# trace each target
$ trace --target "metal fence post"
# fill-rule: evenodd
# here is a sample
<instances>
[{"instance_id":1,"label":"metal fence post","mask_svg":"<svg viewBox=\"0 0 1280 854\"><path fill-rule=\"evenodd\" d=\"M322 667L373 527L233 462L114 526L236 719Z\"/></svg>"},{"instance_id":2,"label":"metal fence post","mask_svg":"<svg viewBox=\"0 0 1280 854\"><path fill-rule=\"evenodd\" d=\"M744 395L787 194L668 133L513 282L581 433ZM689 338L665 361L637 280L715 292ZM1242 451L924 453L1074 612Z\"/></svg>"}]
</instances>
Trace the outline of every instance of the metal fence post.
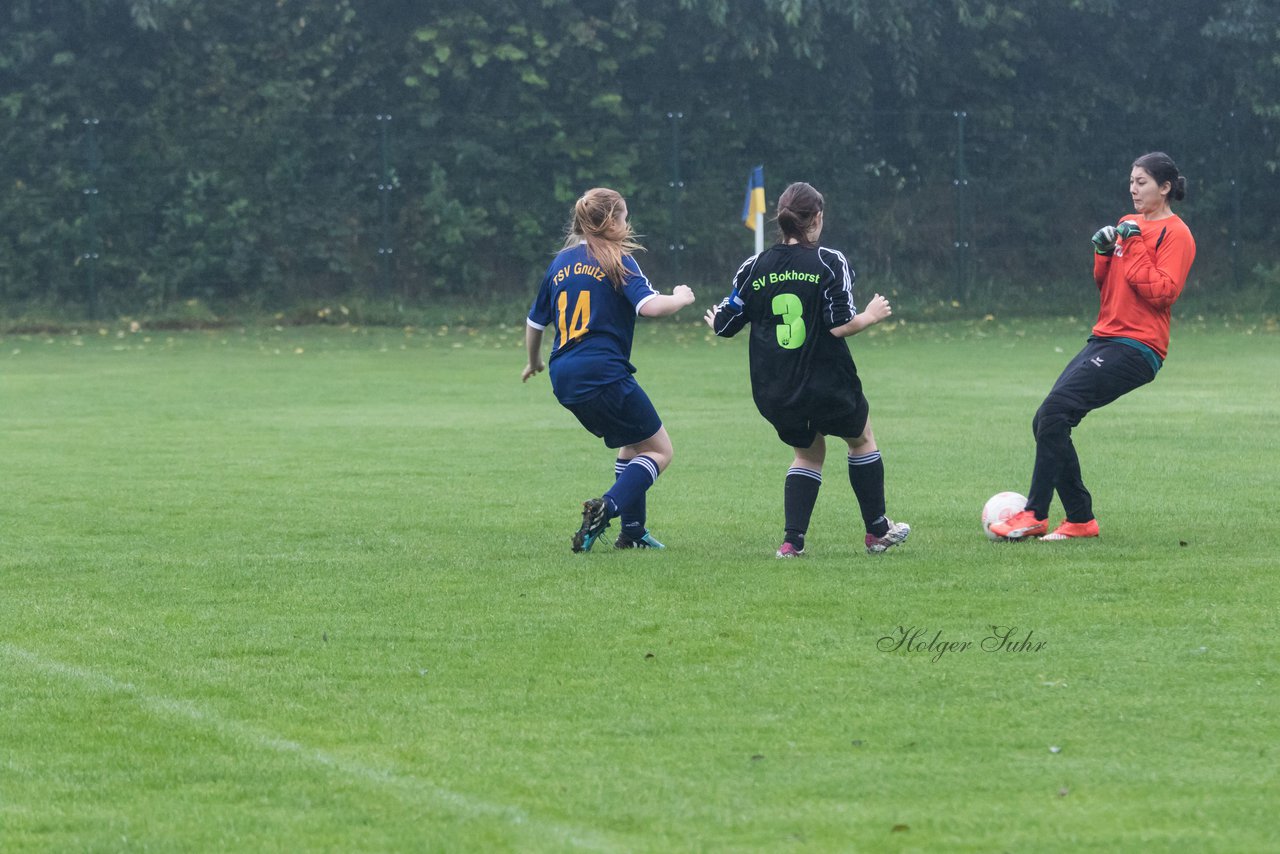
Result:
<instances>
[{"instance_id":1,"label":"metal fence post","mask_svg":"<svg viewBox=\"0 0 1280 854\"><path fill-rule=\"evenodd\" d=\"M380 209L380 238L378 252L381 262L380 296L387 298L391 293L391 263L393 251L390 217L390 195L394 185L394 179L391 171L389 147L389 129L392 118L390 113L381 113L376 115L380 133L381 179L378 185Z\"/></svg>"},{"instance_id":2,"label":"metal fence post","mask_svg":"<svg viewBox=\"0 0 1280 854\"><path fill-rule=\"evenodd\" d=\"M969 294L969 275L970 227L968 205L968 179L965 158L965 127L967 111L958 111L953 114L957 121L957 139L956 176L953 183L956 188L956 233L954 245L956 250L957 272L956 291L959 298L967 298Z\"/></svg>"},{"instance_id":3,"label":"metal fence post","mask_svg":"<svg viewBox=\"0 0 1280 854\"><path fill-rule=\"evenodd\" d=\"M1233 110L1229 115L1231 121L1232 139L1232 174L1230 180L1232 199L1232 223L1230 243L1234 284L1237 290L1242 289L1242 277L1240 255L1240 239L1242 223L1239 174L1240 168L1239 121L1237 112Z\"/></svg>"},{"instance_id":4,"label":"metal fence post","mask_svg":"<svg viewBox=\"0 0 1280 854\"><path fill-rule=\"evenodd\" d=\"M672 236L668 246L673 260L674 281L678 283L681 278L681 256L685 246L683 240L681 216L684 184L680 175L680 153L679 124L683 117L683 112L668 112L667 117L671 126L671 142L672 146L671 167L672 178L669 185L672 191L670 226Z\"/></svg>"},{"instance_id":5,"label":"metal fence post","mask_svg":"<svg viewBox=\"0 0 1280 854\"><path fill-rule=\"evenodd\" d=\"M88 182L82 193L86 198L85 241L85 250L80 257L80 261L86 266L87 278L86 293L87 309L90 317L98 316L99 300L96 281L96 266L100 256L97 229L99 189L97 185L100 172L101 160L96 134L99 118L86 118L81 121L86 129L85 141Z\"/></svg>"}]
</instances>

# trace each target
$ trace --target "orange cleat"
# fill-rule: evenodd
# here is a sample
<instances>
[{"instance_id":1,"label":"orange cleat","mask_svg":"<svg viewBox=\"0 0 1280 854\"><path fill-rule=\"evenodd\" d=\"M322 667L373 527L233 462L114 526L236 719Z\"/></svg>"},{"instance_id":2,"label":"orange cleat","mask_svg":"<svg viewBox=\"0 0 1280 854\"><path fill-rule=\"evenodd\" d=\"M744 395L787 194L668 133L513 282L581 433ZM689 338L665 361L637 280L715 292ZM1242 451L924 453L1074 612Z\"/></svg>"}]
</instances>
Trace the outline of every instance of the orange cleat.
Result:
<instances>
[{"instance_id":1,"label":"orange cleat","mask_svg":"<svg viewBox=\"0 0 1280 854\"><path fill-rule=\"evenodd\" d=\"M1052 532L1042 538L1044 540L1055 541L1076 538L1098 538L1101 532L1096 518L1084 523L1064 521Z\"/></svg>"},{"instance_id":2,"label":"orange cleat","mask_svg":"<svg viewBox=\"0 0 1280 854\"><path fill-rule=\"evenodd\" d=\"M1042 537L1048 532L1047 520L1038 520L1030 510L1023 510L1004 521L995 523L990 526L990 531L998 537L1015 540L1030 537Z\"/></svg>"}]
</instances>

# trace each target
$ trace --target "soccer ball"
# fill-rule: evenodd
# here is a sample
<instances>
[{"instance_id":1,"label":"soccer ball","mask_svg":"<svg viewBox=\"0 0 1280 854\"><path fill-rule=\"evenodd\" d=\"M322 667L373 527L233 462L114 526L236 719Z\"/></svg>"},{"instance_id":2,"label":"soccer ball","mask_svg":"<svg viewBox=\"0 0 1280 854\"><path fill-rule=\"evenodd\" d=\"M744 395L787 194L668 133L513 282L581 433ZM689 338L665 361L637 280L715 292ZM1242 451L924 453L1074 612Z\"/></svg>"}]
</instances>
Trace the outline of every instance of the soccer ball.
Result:
<instances>
[{"instance_id":1,"label":"soccer ball","mask_svg":"<svg viewBox=\"0 0 1280 854\"><path fill-rule=\"evenodd\" d=\"M987 538L994 541L1001 539L989 529L992 524L1006 520L1025 509L1027 498L1017 492L1005 491L992 496L985 504L981 516L982 526Z\"/></svg>"}]
</instances>

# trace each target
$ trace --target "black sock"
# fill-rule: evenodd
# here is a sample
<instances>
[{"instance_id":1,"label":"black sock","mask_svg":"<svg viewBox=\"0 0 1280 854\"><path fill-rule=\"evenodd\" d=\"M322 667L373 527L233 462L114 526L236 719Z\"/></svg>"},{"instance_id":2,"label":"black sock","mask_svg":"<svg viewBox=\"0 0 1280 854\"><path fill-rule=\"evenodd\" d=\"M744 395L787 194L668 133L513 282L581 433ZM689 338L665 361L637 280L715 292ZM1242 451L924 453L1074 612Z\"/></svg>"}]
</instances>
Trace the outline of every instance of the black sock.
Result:
<instances>
[{"instance_id":1,"label":"black sock","mask_svg":"<svg viewBox=\"0 0 1280 854\"><path fill-rule=\"evenodd\" d=\"M787 474L784 491L785 541L802 550L804 546L804 539L818 495L822 480L820 472L800 467L791 467Z\"/></svg>"},{"instance_id":2,"label":"black sock","mask_svg":"<svg viewBox=\"0 0 1280 854\"><path fill-rule=\"evenodd\" d=\"M878 536L883 536L888 530L889 526L885 514L884 477L883 464L879 450L858 456L848 455L849 479L859 505L866 532Z\"/></svg>"}]
</instances>

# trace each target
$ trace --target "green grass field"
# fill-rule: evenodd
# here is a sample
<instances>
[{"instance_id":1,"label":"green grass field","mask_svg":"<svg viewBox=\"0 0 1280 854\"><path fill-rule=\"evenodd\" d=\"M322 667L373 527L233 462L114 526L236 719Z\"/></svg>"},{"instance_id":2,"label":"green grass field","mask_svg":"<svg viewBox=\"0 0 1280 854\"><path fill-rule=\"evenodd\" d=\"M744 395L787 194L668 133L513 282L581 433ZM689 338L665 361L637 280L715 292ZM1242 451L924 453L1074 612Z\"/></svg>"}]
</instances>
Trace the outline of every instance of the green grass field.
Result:
<instances>
[{"instance_id":1,"label":"green grass field","mask_svg":"<svg viewBox=\"0 0 1280 854\"><path fill-rule=\"evenodd\" d=\"M744 341L712 341L693 317L641 325L633 359L676 444L676 460L649 494L650 524L667 551L569 553L581 503L612 482L613 456L554 402L545 374L521 386L522 329L258 329L176 333L87 329L77 335L0 337L0 847L5 851L711 851L1238 852L1279 850L1280 674L1275 490L1280 428L1280 337L1273 323L1177 322L1171 358L1155 383L1088 417L1075 434L1104 534L1095 542L991 544L981 534L977 515L989 494L1027 488L1033 452L1029 423L1037 404L1088 331L1085 321L893 324L852 339L886 463L890 515L914 526L904 547L868 557L839 445L833 445L804 560L777 562L783 478L791 457L750 403ZM956 648L889 650L903 630ZM996 625L1010 636L1005 649L982 648Z\"/></svg>"}]
</instances>

